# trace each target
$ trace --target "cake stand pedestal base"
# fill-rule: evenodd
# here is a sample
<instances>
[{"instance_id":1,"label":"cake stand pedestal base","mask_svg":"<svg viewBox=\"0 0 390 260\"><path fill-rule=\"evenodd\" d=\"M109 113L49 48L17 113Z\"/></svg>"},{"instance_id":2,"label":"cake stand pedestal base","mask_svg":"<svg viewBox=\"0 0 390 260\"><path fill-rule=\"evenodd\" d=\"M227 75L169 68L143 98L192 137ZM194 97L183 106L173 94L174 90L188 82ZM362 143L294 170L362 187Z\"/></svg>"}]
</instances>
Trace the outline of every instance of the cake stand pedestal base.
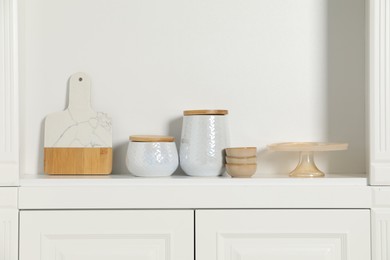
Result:
<instances>
[{"instance_id":1,"label":"cake stand pedestal base","mask_svg":"<svg viewBox=\"0 0 390 260\"><path fill-rule=\"evenodd\" d=\"M314 153L309 151L308 152L304 151L306 152L300 152L300 157L299 162L297 166L289 175L291 177L322 177L326 175L316 167L314 160Z\"/></svg>"}]
</instances>

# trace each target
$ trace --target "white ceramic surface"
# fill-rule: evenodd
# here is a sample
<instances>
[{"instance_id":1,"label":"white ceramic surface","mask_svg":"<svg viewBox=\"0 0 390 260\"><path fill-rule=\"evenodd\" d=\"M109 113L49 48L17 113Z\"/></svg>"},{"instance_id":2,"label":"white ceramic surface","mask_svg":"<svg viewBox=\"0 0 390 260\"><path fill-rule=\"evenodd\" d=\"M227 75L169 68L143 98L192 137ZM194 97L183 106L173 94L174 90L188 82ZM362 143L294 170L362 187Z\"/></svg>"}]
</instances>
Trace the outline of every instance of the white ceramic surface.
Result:
<instances>
[{"instance_id":1,"label":"white ceramic surface","mask_svg":"<svg viewBox=\"0 0 390 260\"><path fill-rule=\"evenodd\" d=\"M178 154L175 142L131 142L130 140L128 147L126 159L126 164L128 169L133 175L141 177L159 177L168 176L172 175L177 168L179 164Z\"/></svg>"},{"instance_id":2,"label":"white ceramic surface","mask_svg":"<svg viewBox=\"0 0 390 260\"><path fill-rule=\"evenodd\" d=\"M69 101L68 108L64 111L51 114L46 117L45 121L44 146L47 147L112 147L112 136L111 119L106 113L96 112L91 108L90 95L91 97L91 79L84 73L80 72L72 75L69 81Z\"/></svg>"},{"instance_id":3,"label":"white ceramic surface","mask_svg":"<svg viewBox=\"0 0 390 260\"><path fill-rule=\"evenodd\" d=\"M183 121L182 134L180 148L180 163L181 167L186 174L192 176L218 176L225 172L223 152L225 148L229 146L229 135L227 119L227 115L193 115L191 116L184 116Z\"/></svg>"}]
</instances>

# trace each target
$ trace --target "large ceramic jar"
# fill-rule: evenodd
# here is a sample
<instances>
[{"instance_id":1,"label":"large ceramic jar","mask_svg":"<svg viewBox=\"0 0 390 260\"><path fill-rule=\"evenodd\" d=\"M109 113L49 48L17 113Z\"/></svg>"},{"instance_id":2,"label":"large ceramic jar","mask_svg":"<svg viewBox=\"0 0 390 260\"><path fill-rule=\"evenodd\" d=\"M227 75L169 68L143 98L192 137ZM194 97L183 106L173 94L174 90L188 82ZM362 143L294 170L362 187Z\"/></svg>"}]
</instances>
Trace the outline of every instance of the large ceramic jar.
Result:
<instances>
[{"instance_id":1,"label":"large ceramic jar","mask_svg":"<svg viewBox=\"0 0 390 260\"><path fill-rule=\"evenodd\" d=\"M130 136L130 141L128 147L126 159L126 164L128 169L133 175L141 177L155 177L170 176L177 169L179 162L177 149L173 137L167 136Z\"/></svg>"},{"instance_id":2,"label":"large ceramic jar","mask_svg":"<svg viewBox=\"0 0 390 260\"><path fill-rule=\"evenodd\" d=\"M184 112L180 150L180 163L181 167L186 174L192 176L217 176L225 172L224 163L224 149L229 146L229 138L227 118L228 110L188 110Z\"/></svg>"}]
</instances>

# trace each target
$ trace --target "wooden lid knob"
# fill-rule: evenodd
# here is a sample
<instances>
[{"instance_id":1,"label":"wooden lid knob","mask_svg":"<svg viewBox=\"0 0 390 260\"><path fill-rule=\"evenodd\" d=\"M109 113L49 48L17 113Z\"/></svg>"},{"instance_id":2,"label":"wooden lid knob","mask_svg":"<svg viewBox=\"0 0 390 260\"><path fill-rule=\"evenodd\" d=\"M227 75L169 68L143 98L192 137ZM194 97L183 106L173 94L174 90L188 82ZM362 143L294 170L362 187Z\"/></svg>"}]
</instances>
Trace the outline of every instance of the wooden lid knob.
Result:
<instances>
[{"instance_id":1,"label":"wooden lid knob","mask_svg":"<svg viewBox=\"0 0 390 260\"><path fill-rule=\"evenodd\" d=\"M170 136L150 135L134 135L129 137L129 140L135 142L174 142L175 140L175 138Z\"/></svg>"},{"instance_id":2,"label":"wooden lid knob","mask_svg":"<svg viewBox=\"0 0 390 260\"><path fill-rule=\"evenodd\" d=\"M199 115L226 115L228 114L228 110L185 110L183 113L184 116Z\"/></svg>"}]
</instances>

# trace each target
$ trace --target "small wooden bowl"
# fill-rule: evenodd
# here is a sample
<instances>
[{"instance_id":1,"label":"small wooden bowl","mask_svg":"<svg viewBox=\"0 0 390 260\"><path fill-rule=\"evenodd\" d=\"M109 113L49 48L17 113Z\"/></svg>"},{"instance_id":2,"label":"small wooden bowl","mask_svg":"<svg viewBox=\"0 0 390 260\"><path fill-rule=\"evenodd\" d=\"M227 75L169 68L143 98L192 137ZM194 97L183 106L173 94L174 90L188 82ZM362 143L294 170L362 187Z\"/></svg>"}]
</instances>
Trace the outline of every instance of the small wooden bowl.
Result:
<instances>
[{"instance_id":1,"label":"small wooden bowl","mask_svg":"<svg viewBox=\"0 0 390 260\"><path fill-rule=\"evenodd\" d=\"M258 164L226 164L226 168L227 172L231 177L236 178L249 178L255 174L256 173L257 165Z\"/></svg>"},{"instance_id":2,"label":"small wooden bowl","mask_svg":"<svg viewBox=\"0 0 390 260\"><path fill-rule=\"evenodd\" d=\"M257 150L257 148L255 147L235 147L231 148L227 148L225 149L227 156L232 157L251 157L256 156Z\"/></svg>"},{"instance_id":3,"label":"small wooden bowl","mask_svg":"<svg viewBox=\"0 0 390 260\"><path fill-rule=\"evenodd\" d=\"M236 157L226 156L226 162L229 164L256 164L257 162L257 158L256 156L248 157Z\"/></svg>"}]
</instances>

